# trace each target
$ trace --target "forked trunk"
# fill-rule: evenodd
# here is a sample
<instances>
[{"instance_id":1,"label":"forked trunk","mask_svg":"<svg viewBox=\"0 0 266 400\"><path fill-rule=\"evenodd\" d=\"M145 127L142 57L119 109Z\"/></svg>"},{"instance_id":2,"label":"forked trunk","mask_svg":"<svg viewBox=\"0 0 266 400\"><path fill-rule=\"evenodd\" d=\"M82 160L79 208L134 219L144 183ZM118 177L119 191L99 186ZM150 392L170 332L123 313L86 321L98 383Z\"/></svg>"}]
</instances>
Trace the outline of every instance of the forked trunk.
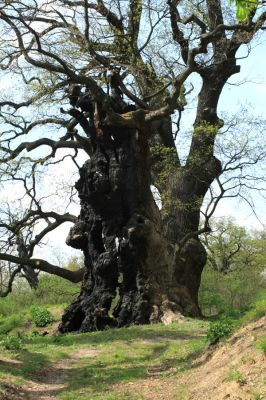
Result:
<instances>
[{"instance_id":1,"label":"forked trunk","mask_svg":"<svg viewBox=\"0 0 266 400\"><path fill-rule=\"evenodd\" d=\"M155 203L150 188L150 165L148 139L134 131L112 128L105 132L92 156L80 170L80 178L76 185L81 201L81 211L78 222L71 230L67 239L68 245L84 250L86 271L79 297L65 310L60 327L60 332L100 330L112 326L127 326L132 323L139 324L150 323L162 321L168 323L185 312L191 315L200 316L197 298L201 273L206 260L206 255L203 247L197 238L191 239L180 250L175 242L167 237L159 209ZM111 314L110 310L115 299L116 305Z\"/></svg>"}]
</instances>

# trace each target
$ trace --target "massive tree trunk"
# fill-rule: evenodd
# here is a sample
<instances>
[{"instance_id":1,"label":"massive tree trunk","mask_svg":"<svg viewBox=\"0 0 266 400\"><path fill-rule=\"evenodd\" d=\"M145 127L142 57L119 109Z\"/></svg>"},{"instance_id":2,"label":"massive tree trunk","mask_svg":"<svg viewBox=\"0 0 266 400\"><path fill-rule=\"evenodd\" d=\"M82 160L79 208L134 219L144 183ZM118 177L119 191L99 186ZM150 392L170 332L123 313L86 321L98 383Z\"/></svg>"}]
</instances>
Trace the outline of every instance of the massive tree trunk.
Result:
<instances>
[{"instance_id":1,"label":"massive tree trunk","mask_svg":"<svg viewBox=\"0 0 266 400\"><path fill-rule=\"evenodd\" d=\"M98 138L95 149L91 157L80 170L80 178L76 185L81 201L81 211L78 222L70 231L67 242L72 247L82 249L84 253L86 270L80 295L65 311L60 328L60 332L81 331L91 331L114 326L122 327L132 323L139 324L163 321L167 323L179 317L180 313L200 317L201 313L198 303L198 294L202 270L206 262L206 252L197 235L200 218L200 210L204 196L213 181L221 173L221 163L214 155L214 139L222 123L217 116L217 104L223 87L228 78L239 70L233 57L224 63L208 67L200 72L203 79L189 155L185 166L180 166L170 128L165 135L159 133L160 141L149 138L142 132L138 132L127 128L105 127L102 138ZM161 212L155 203L150 189L152 183L160 190L163 206ZM112 303L115 298L117 303L111 314Z\"/></svg>"},{"instance_id":2,"label":"massive tree trunk","mask_svg":"<svg viewBox=\"0 0 266 400\"><path fill-rule=\"evenodd\" d=\"M192 239L180 250L174 241L167 238L160 212L154 201L151 191L150 162L148 140L146 136L135 131L110 128L105 133L92 156L80 170L80 178L76 185L81 201L81 211L78 222L70 231L67 242L72 247L82 249L84 253L86 270L80 295L65 311L60 328L60 332L79 331L90 331L113 326L126 326L132 323L139 324L169 320L179 312L188 312L194 315L201 315L196 301L201 272L205 262L205 252L197 239ZM110 311L112 302L118 295L118 301L111 316Z\"/></svg>"}]
</instances>

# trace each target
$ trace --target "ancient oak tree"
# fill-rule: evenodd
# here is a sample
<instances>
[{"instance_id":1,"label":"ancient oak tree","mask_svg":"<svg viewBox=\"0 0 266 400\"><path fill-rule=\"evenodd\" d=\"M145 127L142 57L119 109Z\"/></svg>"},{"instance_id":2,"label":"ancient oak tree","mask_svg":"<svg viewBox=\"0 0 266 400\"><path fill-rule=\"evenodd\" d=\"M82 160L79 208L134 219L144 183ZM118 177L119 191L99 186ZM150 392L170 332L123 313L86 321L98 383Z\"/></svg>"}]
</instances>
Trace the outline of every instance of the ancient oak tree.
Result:
<instances>
[{"instance_id":1,"label":"ancient oak tree","mask_svg":"<svg viewBox=\"0 0 266 400\"><path fill-rule=\"evenodd\" d=\"M1 221L1 259L18 266L14 273L28 268L49 272L74 281L83 280L79 297L65 310L60 327L61 332L88 331L110 327L172 320L180 312L199 317L198 293L202 271L206 261L206 252L198 236L209 229L208 221L214 211L216 198L200 226L200 218L202 202L210 186L222 173L222 163L214 154L215 140L224 123L217 114L219 98L226 83L231 76L240 72L236 54L240 47L250 43L256 34L264 29L266 14L263 4L254 4L244 16L236 13L234 6L220 0L186 1L128 0L52 0L2 1L0 8L1 33L0 48L0 63L5 79L16 81L20 90L12 93L5 89L1 96L1 176L3 180L16 179L23 183L28 200L27 210L18 218L10 215ZM34 177L41 168L61 161L57 156L62 149L76 164L79 150L87 153L87 161L79 169L79 178L75 186L79 196L81 209L78 217L43 209L43 198L37 197ZM34 257L33 250L48 233L66 221L74 222L66 241L68 245L83 251L85 259L85 271L66 271ZM191 87L187 82L192 74L197 74L203 82L197 100L197 111L191 135L190 150L185 162L181 162L176 147L175 138ZM42 221L42 228L38 235L26 234L28 228ZM152 194L151 185L159 190L162 206L160 210ZM117 297L117 303L111 316L110 311L112 302ZM12 254L12 246L18 250Z\"/></svg>"}]
</instances>

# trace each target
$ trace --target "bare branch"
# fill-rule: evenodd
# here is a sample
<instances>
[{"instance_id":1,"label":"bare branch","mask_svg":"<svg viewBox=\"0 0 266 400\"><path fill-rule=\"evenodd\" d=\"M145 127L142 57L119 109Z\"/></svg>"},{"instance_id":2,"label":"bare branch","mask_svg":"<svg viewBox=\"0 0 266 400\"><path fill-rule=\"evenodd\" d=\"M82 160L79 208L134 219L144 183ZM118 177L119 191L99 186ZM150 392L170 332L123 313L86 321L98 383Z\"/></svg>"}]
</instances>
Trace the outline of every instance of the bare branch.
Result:
<instances>
[{"instance_id":1,"label":"bare branch","mask_svg":"<svg viewBox=\"0 0 266 400\"><path fill-rule=\"evenodd\" d=\"M25 259L8 254L0 253L0 260L5 260L23 266L25 265L30 267L50 274L55 275L75 283L81 282L85 271L82 269L75 271L71 271L49 263L47 261L40 259Z\"/></svg>"}]
</instances>

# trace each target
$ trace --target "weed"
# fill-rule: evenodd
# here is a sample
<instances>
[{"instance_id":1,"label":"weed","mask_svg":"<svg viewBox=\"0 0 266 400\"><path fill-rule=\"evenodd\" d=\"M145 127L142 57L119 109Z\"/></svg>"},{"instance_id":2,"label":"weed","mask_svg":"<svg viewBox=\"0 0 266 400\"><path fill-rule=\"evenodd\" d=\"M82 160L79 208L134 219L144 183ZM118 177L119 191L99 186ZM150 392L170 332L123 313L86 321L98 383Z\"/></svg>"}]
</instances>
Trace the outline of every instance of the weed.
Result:
<instances>
[{"instance_id":1,"label":"weed","mask_svg":"<svg viewBox=\"0 0 266 400\"><path fill-rule=\"evenodd\" d=\"M235 369L231 369L228 374L227 376L227 380L230 381L235 381L241 384L246 384L246 380L243 375L239 371Z\"/></svg>"},{"instance_id":2,"label":"weed","mask_svg":"<svg viewBox=\"0 0 266 400\"><path fill-rule=\"evenodd\" d=\"M13 351L17 351L21 349L22 347L22 338L18 336L8 335L3 339L2 339L1 343L5 349Z\"/></svg>"},{"instance_id":3,"label":"weed","mask_svg":"<svg viewBox=\"0 0 266 400\"><path fill-rule=\"evenodd\" d=\"M253 356L251 355L246 355L242 357L241 360L244 364L249 363L253 364L254 362L255 361Z\"/></svg>"},{"instance_id":4,"label":"weed","mask_svg":"<svg viewBox=\"0 0 266 400\"><path fill-rule=\"evenodd\" d=\"M261 393L254 391L250 394L252 394L254 400L262 400L263 399L263 395Z\"/></svg>"},{"instance_id":5,"label":"weed","mask_svg":"<svg viewBox=\"0 0 266 400\"><path fill-rule=\"evenodd\" d=\"M7 334L17 328L24 319L24 315L23 313L19 315L13 315L6 317L1 317L0 322L0 335L4 335Z\"/></svg>"}]
</instances>

